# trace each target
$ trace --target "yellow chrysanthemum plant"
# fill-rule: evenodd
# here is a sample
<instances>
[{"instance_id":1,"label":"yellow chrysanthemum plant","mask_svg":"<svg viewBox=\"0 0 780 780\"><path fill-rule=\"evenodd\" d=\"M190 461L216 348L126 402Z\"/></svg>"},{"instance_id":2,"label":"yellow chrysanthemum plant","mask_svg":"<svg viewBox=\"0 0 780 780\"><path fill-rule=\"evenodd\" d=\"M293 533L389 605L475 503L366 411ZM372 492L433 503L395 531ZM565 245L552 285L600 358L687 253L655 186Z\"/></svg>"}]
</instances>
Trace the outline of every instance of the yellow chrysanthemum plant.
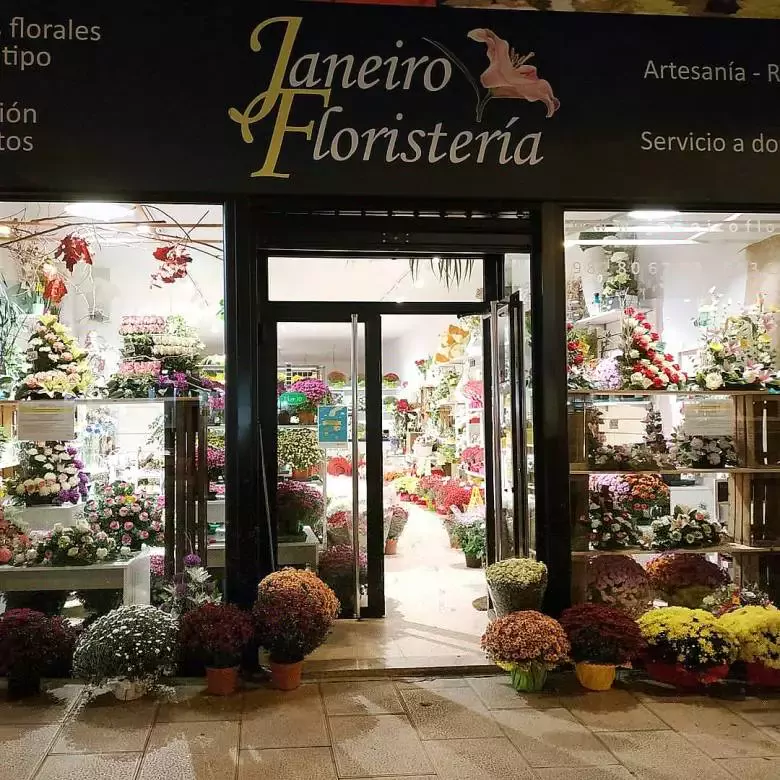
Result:
<instances>
[{"instance_id":1,"label":"yellow chrysanthemum plant","mask_svg":"<svg viewBox=\"0 0 780 780\"><path fill-rule=\"evenodd\" d=\"M637 622L648 646L645 667L649 675L655 679L682 687L695 687L712 683L725 677L731 664L737 658L738 642L731 630L712 615L704 610L681 607L667 607L650 611L639 617Z\"/></svg>"},{"instance_id":2,"label":"yellow chrysanthemum plant","mask_svg":"<svg viewBox=\"0 0 780 780\"><path fill-rule=\"evenodd\" d=\"M508 614L493 621L488 627L481 641L482 647L495 664L510 673L512 684L517 691L538 691L543 687L548 671L567 661L570 653L570 643L562 626L554 619L534 610L525 610Z\"/></svg>"},{"instance_id":3,"label":"yellow chrysanthemum plant","mask_svg":"<svg viewBox=\"0 0 780 780\"><path fill-rule=\"evenodd\" d=\"M746 606L728 613L719 618L719 623L733 634L738 644L738 660L745 663L748 681L757 684L773 686L780 685L780 612L773 606Z\"/></svg>"}]
</instances>

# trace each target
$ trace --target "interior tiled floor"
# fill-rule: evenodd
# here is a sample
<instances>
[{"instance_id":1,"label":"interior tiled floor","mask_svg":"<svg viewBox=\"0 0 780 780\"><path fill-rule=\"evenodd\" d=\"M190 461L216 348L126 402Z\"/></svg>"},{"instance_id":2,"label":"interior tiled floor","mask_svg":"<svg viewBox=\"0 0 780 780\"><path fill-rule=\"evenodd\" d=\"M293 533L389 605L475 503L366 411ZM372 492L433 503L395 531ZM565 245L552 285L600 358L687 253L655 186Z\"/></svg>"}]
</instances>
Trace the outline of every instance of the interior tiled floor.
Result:
<instances>
[{"instance_id":1,"label":"interior tiled floor","mask_svg":"<svg viewBox=\"0 0 780 780\"><path fill-rule=\"evenodd\" d=\"M332 672L336 670L405 669L491 666L480 649L479 641L487 623L487 613L475 610L471 602L486 593L484 573L481 569L467 569L462 551L451 548L441 517L416 505L406 503L410 516L399 542L397 555L385 557L386 616L383 620L339 621L327 642L307 659L307 672Z\"/></svg>"},{"instance_id":2,"label":"interior tiled floor","mask_svg":"<svg viewBox=\"0 0 780 780\"><path fill-rule=\"evenodd\" d=\"M780 775L780 699L721 700L613 690L603 693L515 694L504 676L460 678L369 679L311 682L288 694L259 687L223 700L204 696L199 686L180 686L171 702L146 700L123 704L107 694L88 701L80 686L50 683L41 699L13 704L0 700L0 777L16 780L334 780L341 778L388 778L460 780L685 780L696 776L714 780L776 780Z\"/></svg>"}]
</instances>

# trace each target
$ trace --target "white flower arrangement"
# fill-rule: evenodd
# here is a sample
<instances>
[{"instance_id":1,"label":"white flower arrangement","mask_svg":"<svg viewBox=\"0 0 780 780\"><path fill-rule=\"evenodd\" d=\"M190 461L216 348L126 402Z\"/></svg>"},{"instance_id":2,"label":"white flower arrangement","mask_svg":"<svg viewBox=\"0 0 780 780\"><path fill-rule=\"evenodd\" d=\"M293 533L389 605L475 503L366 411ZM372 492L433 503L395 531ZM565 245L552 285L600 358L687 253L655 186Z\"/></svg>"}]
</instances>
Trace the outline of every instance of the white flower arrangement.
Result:
<instances>
[{"instance_id":1,"label":"white flower arrangement","mask_svg":"<svg viewBox=\"0 0 780 780\"><path fill-rule=\"evenodd\" d=\"M674 506L672 514L653 521L651 525L652 538L651 543L656 550L663 550L717 546L720 543L724 530L720 523L710 518L709 514L703 507L695 508L682 505Z\"/></svg>"}]
</instances>

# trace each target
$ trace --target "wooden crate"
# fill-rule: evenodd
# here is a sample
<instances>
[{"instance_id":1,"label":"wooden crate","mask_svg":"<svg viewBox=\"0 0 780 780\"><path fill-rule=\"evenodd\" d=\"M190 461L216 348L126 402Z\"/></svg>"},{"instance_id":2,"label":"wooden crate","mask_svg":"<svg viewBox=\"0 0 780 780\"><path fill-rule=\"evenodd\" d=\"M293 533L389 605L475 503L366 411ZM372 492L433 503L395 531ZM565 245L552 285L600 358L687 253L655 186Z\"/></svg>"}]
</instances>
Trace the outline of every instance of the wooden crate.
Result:
<instances>
[{"instance_id":1,"label":"wooden crate","mask_svg":"<svg viewBox=\"0 0 780 780\"><path fill-rule=\"evenodd\" d=\"M586 406L582 399L574 398L569 401L567 425L568 424L569 457L570 470L582 470L587 468Z\"/></svg>"},{"instance_id":2,"label":"wooden crate","mask_svg":"<svg viewBox=\"0 0 780 780\"><path fill-rule=\"evenodd\" d=\"M769 546L780 545L780 474L736 474L731 476L730 497L730 514L733 525L735 541L744 544L755 546Z\"/></svg>"},{"instance_id":3,"label":"wooden crate","mask_svg":"<svg viewBox=\"0 0 780 780\"><path fill-rule=\"evenodd\" d=\"M775 395L738 395L734 397L735 411L735 443L741 465L748 467L775 466L780 465L780 399Z\"/></svg>"}]
</instances>

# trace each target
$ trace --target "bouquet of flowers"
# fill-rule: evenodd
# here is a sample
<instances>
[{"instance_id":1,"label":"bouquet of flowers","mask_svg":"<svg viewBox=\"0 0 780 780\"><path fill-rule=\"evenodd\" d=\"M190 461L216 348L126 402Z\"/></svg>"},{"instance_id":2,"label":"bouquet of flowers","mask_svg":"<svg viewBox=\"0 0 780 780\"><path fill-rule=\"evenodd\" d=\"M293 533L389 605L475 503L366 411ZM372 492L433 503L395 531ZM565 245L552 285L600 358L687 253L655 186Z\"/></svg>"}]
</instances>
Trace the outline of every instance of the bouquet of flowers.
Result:
<instances>
[{"instance_id":1,"label":"bouquet of flowers","mask_svg":"<svg viewBox=\"0 0 780 780\"><path fill-rule=\"evenodd\" d=\"M56 315L48 314L41 316L28 342L27 357L30 372L23 380L16 394L18 399L75 398L84 396L92 383L92 376L89 368L87 353L81 348L65 326L60 323Z\"/></svg>"},{"instance_id":2,"label":"bouquet of flowers","mask_svg":"<svg viewBox=\"0 0 780 780\"><path fill-rule=\"evenodd\" d=\"M0 504L0 565L10 564L13 560L15 551L25 554L30 545L30 539L23 524L18 522L12 522L5 517L5 513L3 508Z\"/></svg>"},{"instance_id":3,"label":"bouquet of flowers","mask_svg":"<svg viewBox=\"0 0 780 780\"><path fill-rule=\"evenodd\" d=\"M276 507L280 534L287 536L299 536L304 525L314 526L321 519L324 509L324 502L322 494L318 489L308 483L290 480L277 483Z\"/></svg>"},{"instance_id":4,"label":"bouquet of flowers","mask_svg":"<svg viewBox=\"0 0 780 780\"><path fill-rule=\"evenodd\" d=\"M722 586L702 600L701 608L719 617L725 614L747 606L769 607L774 606L767 593L761 590L757 584L746 584L743 588L733 582Z\"/></svg>"},{"instance_id":5,"label":"bouquet of flowers","mask_svg":"<svg viewBox=\"0 0 780 780\"><path fill-rule=\"evenodd\" d=\"M626 549L641 546L642 540L634 521L628 513L615 508L614 503L608 491L604 489L599 493L591 492L589 506L589 520L591 529L590 542L593 549L600 550Z\"/></svg>"},{"instance_id":6,"label":"bouquet of flowers","mask_svg":"<svg viewBox=\"0 0 780 780\"><path fill-rule=\"evenodd\" d=\"M19 552L15 555L14 565L28 565L41 564L59 566L87 565L106 562L115 559L117 555L117 548L114 540L103 531L94 532L86 521L81 520L71 527L66 527L58 523L37 544L33 539L33 544L25 553Z\"/></svg>"},{"instance_id":7,"label":"bouquet of flowers","mask_svg":"<svg viewBox=\"0 0 780 780\"><path fill-rule=\"evenodd\" d=\"M570 646L566 633L557 621L537 611L527 610L512 613L498 618L489 624L480 644L491 660L502 669L510 672L513 686L518 690L539 690L543 687L548 671L567 660Z\"/></svg>"},{"instance_id":8,"label":"bouquet of flowers","mask_svg":"<svg viewBox=\"0 0 780 780\"><path fill-rule=\"evenodd\" d=\"M429 357L425 359L419 359L415 361L415 366L422 377L426 376L432 364L432 358Z\"/></svg>"},{"instance_id":9,"label":"bouquet of flowers","mask_svg":"<svg viewBox=\"0 0 780 780\"><path fill-rule=\"evenodd\" d=\"M469 409L482 409L484 406L484 383L481 381L471 379L466 381L462 388L462 393L469 401Z\"/></svg>"},{"instance_id":10,"label":"bouquet of flowers","mask_svg":"<svg viewBox=\"0 0 780 780\"><path fill-rule=\"evenodd\" d=\"M401 382L400 378L397 374L392 372L388 372L382 376L382 383L384 388L393 389L399 387Z\"/></svg>"},{"instance_id":11,"label":"bouquet of flowers","mask_svg":"<svg viewBox=\"0 0 780 780\"><path fill-rule=\"evenodd\" d=\"M716 438L694 435L686 435L682 429L678 429L672 435L672 440L669 454L678 466L682 468L722 468L739 465L734 439L730 436L721 436Z\"/></svg>"},{"instance_id":12,"label":"bouquet of flowers","mask_svg":"<svg viewBox=\"0 0 780 780\"><path fill-rule=\"evenodd\" d=\"M315 431L305 428L283 428L278 431L277 444L277 458L280 469L290 466L295 470L305 470L320 463L321 453Z\"/></svg>"},{"instance_id":13,"label":"bouquet of flowers","mask_svg":"<svg viewBox=\"0 0 780 780\"><path fill-rule=\"evenodd\" d=\"M643 567L629 556L621 555L591 557L588 563L587 574L587 598L591 602L617 608L636 618L652 607L652 595L649 577Z\"/></svg>"},{"instance_id":14,"label":"bouquet of flowers","mask_svg":"<svg viewBox=\"0 0 780 780\"><path fill-rule=\"evenodd\" d=\"M142 490L138 489L131 483L120 480L115 481L99 490L95 499L87 502L85 506L85 518L94 532L102 531L108 534L116 546L128 552L140 550L144 544L151 546L164 544L163 511L163 499L150 497Z\"/></svg>"},{"instance_id":15,"label":"bouquet of flowers","mask_svg":"<svg viewBox=\"0 0 780 780\"><path fill-rule=\"evenodd\" d=\"M588 457L589 461L595 468L607 471L612 470L644 470L661 469L670 465L670 458L666 454L654 452L645 443L638 443L627 445L613 445L600 443L589 450Z\"/></svg>"},{"instance_id":16,"label":"bouquet of flowers","mask_svg":"<svg viewBox=\"0 0 780 780\"><path fill-rule=\"evenodd\" d=\"M758 388L777 383L776 355L772 345L772 334L777 326L778 308L765 306L763 294L752 306L743 306L737 314L729 314L725 306L720 305L721 297L712 293L712 302L700 308L696 323L701 329L702 345L699 350L696 384L703 389L716 390L723 387L732 388Z\"/></svg>"},{"instance_id":17,"label":"bouquet of flowers","mask_svg":"<svg viewBox=\"0 0 780 780\"><path fill-rule=\"evenodd\" d=\"M727 582L728 578L723 569L708 560L703 555L691 553L667 553L649 561L646 567L652 588L670 604L685 606L698 606L705 597Z\"/></svg>"},{"instance_id":18,"label":"bouquet of flowers","mask_svg":"<svg viewBox=\"0 0 780 780\"><path fill-rule=\"evenodd\" d=\"M632 259L628 252L621 250L611 251L607 259L607 263L602 290L602 294L605 298L620 297L624 299L629 295L634 296L638 295L638 283L636 274L633 269Z\"/></svg>"},{"instance_id":19,"label":"bouquet of flowers","mask_svg":"<svg viewBox=\"0 0 780 780\"><path fill-rule=\"evenodd\" d=\"M590 348L581 331L577 330L572 323L567 323L567 372L569 389L576 389L589 388L590 384L585 373L585 364Z\"/></svg>"},{"instance_id":20,"label":"bouquet of flowers","mask_svg":"<svg viewBox=\"0 0 780 780\"><path fill-rule=\"evenodd\" d=\"M38 444L26 443L21 444L21 461L16 475L9 483L9 491L16 502L23 503L28 506L49 504L60 505L68 503L76 504L87 496L89 487L89 477L83 470L84 464L77 456L77 449L60 442L46 442Z\"/></svg>"},{"instance_id":21,"label":"bouquet of flowers","mask_svg":"<svg viewBox=\"0 0 780 780\"><path fill-rule=\"evenodd\" d=\"M330 387L337 388L343 388L347 385L348 381L347 375L340 371L334 370L327 374L327 381Z\"/></svg>"},{"instance_id":22,"label":"bouquet of flowers","mask_svg":"<svg viewBox=\"0 0 780 780\"><path fill-rule=\"evenodd\" d=\"M639 389L661 389L676 390L684 386L687 381L687 376L673 358L671 354L665 353L660 337L644 314L631 308L625 308L622 324L623 351L619 363L627 387Z\"/></svg>"},{"instance_id":23,"label":"bouquet of flowers","mask_svg":"<svg viewBox=\"0 0 780 780\"><path fill-rule=\"evenodd\" d=\"M331 395L330 390L327 384L321 380L313 378L301 379L293 383L290 389L293 392L303 393L306 397L306 403L302 406L298 407L296 411L315 411L317 406L322 405L326 405L331 402Z\"/></svg>"},{"instance_id":24,"label":"bouquet of flowers","mask_svg":"<svg viewBox=\"0 0 780 780\"><path fill-rule=\"evenodd\" d=\"M560 622L566 633L571 645L571 657L576 662L611 665L625 665L636 659L646 646L636 622L622 611L606 606L586 603L570 607L562 613Z\"/></svg>"},{"instance_id":25,"label":"bouquet of flowers","mask_svg":"<svg viewBox=\"0 0 780 780\"><path fill-rule=\"evenodd\" d=\"M335 456L328 459L327 466L327 472L329 476L351 476L352 472L352 465L350 459L343 456Z\"/></svg>"},{"instance_id":26,"label":"bouquet of flowers","mask_svg":"<svg viewBox=\"0 0 780 780\"><path fill-rule=\"evenodd\" d=\"M621 374L621 369L616 358L612 357L598 359L593 365L586 365L584 371L584 378L588 382L590 387L597 389L620 389L622 385Z\"/></svg>"},{"instance_id":27,"label":"bouquet of flowers","mask_svg":"<svg viewBox=\"0 0 780 780\"><path fill-rule=\"evenodd\" d=\"M719 544L724 531L720 523L711 519L708 512L704 509L678 505L674 507L672 515L659 518L653 521L651 525L652 533L652 545L655 549L664 550L686 547L690 548L714 546Z\"/></svg>"},{"instance_id":28,"label":"bouquet of flowers","mask_svg":"<svg viewBox=\"0 0 780 780\"><path fill-rule=\"evenodd\" d=\"M465 448L461 453L460 459L470 472L483 474L485 467L485 451L483 447L477 446L471 446Z\"/></svg>"},{"instance_id":29,"label":"bouquet of flowers","mask_svg":"<svg viewBox=\"0 0 780 780\"><path fill-rule=\"evenodd\" d=\"M648 611L638 618L638 622L642 635L647 643L646 666L651 674L663 680L659 673L665 667L680 668L684 671L694 673L696 683L710 683L724 676L729 666L737 656L738 644L730 630L726 628L711 614L702 610L679 607L668 607Z\"/></svg>"},{"instance_id":30,"label":"bouquet of flowers","mask_svg":"<svg viewBox=\"0 0 780 780\"><path fill-rule=\"evenodd\" d=\"M405 399L398 399L393 410L395 435L400 439L404 440L409 429L413 429L418 420L418 408Z\"/></svg>"}]
</instances>

